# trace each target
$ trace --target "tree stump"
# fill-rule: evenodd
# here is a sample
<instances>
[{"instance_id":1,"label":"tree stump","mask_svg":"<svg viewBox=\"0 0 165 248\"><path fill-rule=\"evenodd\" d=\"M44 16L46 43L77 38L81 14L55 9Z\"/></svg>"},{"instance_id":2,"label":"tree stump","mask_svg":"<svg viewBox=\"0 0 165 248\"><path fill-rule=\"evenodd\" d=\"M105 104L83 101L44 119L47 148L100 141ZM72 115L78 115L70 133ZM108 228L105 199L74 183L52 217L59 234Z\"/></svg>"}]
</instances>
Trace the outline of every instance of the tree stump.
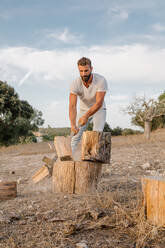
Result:
<instances>
[{"instance_id":1,"label":"tree stump","mask_svg":"<svg viewBox=\"0 0 165 248\"><path fill-rule=\"evenodd\" d=\"M102 164L100 163L95 163L88 161L79 161L75 162L75 176L76 174L75 183L75 193L80 193L78 194L84 193L82 194L86 193L95 192L97 188L97 185L99 181L101 176Z\"/></svg>"},{"instance_id":2,"label":"tree stump","mask_svg":"<svg viewBox=\"0 0 165 248\"><path fill-rule=\"evenodd\" d=\"M146 212L147 218L150 223L154 225L164 225L165 223L165 179L160 177L146 177L142 178L142 188L144 196L144 206L146 210Z\"/></svg>"},{"instance_id":3,"label":"tree stump","mask_svg":"<svg viewBox=\"0 0 165 248\"><path fill-rule=\"evenodd\" d=\"M82 160L93 161L98 161L104 163L108 163L110 162L111 148L111 133L109 132L88 131L87 131L85 133L84 131L82 138L81 157Z\"/></svg>"},{"instance_id":4,"label":"tree stump","mask_svg":"<svg viewBox=\"0 0 165 248\"><path fill-rule=\"evenodd\" d=\"M6 200L14 198L17 196L17 183L15 181L9 182L7 181L3 181L5 182L0 182L0 200Z\"/></svg>"},{"instance_id":5,"label":"tree stump","mask_svg":"<svg viewBox=\"0 0 165 248\"><path fill-rule=\"evenodd\" d=\"M101 172L102 166L100 163L95 163L88 161L59 161L54 164L53 171L53 192L73 193L82 194L95 192L97 188L97 184L101 176Z\"/></svg>"}]
</instances>

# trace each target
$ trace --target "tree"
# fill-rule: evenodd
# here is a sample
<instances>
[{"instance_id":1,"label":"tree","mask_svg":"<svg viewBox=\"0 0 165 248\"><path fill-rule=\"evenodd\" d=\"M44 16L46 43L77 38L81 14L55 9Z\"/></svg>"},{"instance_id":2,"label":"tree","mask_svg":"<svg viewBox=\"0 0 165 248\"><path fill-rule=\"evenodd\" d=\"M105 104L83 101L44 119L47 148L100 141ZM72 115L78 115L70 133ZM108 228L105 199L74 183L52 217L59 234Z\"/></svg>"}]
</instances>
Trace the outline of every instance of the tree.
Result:
<instances>
[{"instance_id":1,"label":"tree","mask_svg":"<svg viewBox=\"0 0 165 248\"><path fill-rule=\"evenodd\" d=\"M13 87L10 86L5 82L0 81L0 144L6 145L13 144L19 142L21 136L25 140L27 136L28 136L32 135L32 131L34 131L38 130L38 127L43 124L44 120L42 119L42 115L41 111L39 111L33 108L27 101L21 100L20 100L18 95L15 91Z\"/></svg>"},{"instance_id":2,"label":"tree","mask_svg":"<svg viewBox=\"0 0 165 248\"><path fill-rule=\"evenodd\" d=\"M140 126L144 128L144 134L147 139L151 138L150 137L150 133L152 129L152 122L154 119L165 115L165 101L164 99L159 101L157 101L151 98L147 99L146 99L144 95L143 97L135 97L135 98L134 102L129 105L126 109L125 112L126 112L132 116L132 123L138 126Z\"/></svg>"}]
</instances>

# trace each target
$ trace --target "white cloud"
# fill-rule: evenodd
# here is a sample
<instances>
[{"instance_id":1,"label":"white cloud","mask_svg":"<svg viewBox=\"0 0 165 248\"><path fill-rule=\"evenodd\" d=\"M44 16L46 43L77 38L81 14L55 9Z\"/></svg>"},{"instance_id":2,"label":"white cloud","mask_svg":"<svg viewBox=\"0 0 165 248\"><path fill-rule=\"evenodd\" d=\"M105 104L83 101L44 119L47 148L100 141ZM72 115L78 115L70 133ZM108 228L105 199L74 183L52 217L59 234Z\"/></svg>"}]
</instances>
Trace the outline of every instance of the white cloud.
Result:
<instances>
[{"instance_id":1,"label":"white cloud","mask_svg":"<svg viewBox=\"0 0 165 248\"><path fill-rule=\"evenodd\" d=\"M158 23L156 24L155 24L152 26L154 30L160 32L165 31L165 26L162 25Z\"/></svg>"},{"instance_id":2,"label":"white cloud","mask_svg":"<svg viewBox=\"0 0 165 248\"><path fill-rule=\"evenodd\" d=\"M140 45L121 46L112 46L82 47L76 48L72 50L41 50L24 47L20 47L0 48L0 67L1 79L11 84L14 82L20 85L21 95L24 90L24 82L26 82L26 86L29 84L28 90L32 92L35 84L38 89L38 94L34 96L36 98L31 101L31 93L28 97L33 106L33 102L37 103L37 108L43 111L45 121L52 126L64 126L69 125L68 116L68 105L67 93L60 96L61 92L68 92L70 82L78 75L77 66L76 64L78 59L83 56L91 58L94 67L94 71L105 76L108 81L110 90L106 96L108 111L108 122L110 122L112 127L119 126L124 127L128 126L129 117L124 116L119 110L121 105L123 107L128 104L130 96L137 91L143 91L145 86L147 90L146 95L159 94L158 89L158 85L161 85L162 89L161 94L164 90L165 72L164 68L165 60L165 49L161 49L157 47L147 46ZM112 89L119 89L119 93L114 93ZM45 90L50 91L50 96L48 91L45 95ZM130 91L129 85L133 85ZM45 104L43 107L43 100L44 99ZM140 82L141 88L138 88Z\"/></svg>"},{"instance_id":3,"label":"white cloud","mask_svg":"<svg viewBox=\"0 0 165 248\"><path fill-rule=\"evenodd\" d=\"M107 118L106 118L108 123L110 124L111 128L114 128L118 126L122 128L135 128L135 127L131 125L131 119L129 115L128 114L124 114L123 109L128 105L126 104L122 105L124 104L114 103L109 104L111 105L107 105Z\"/></svg>"},{"instance_id":4,"label":"white cloud","mask_svg":"<svg viewBox=\"0 0 165 248\"><path fill-rule=\"evenodd\" d=\"M155 84L161 81L165 81L165 72L164 68L165 60L165 49L160 49L155 47L140 45L131 45L129 46L100 46L87 48L82 48L64 51L62 50L57 51L55 50L50 51L44 50L39 50L30 48L22 47L0 49L0 58L1 78L4 74L6 80L10 79L14 72L17 77L18 82L20 82L27 72L33 71L33 76L36 78L48 81L50 80L67 81L66 83L74 77L77 73L76 61L82 56L86 56L92 59L95 71L104 75L109 80L113 80L113 82L142 82L145 84Z\"/></svg>"},{"instance_id":5,"label":"white cloud","mask_svg":"<svg viewBox=\"0 0 165 248\"><path fill-rule=\"evenodd\" d=\"M121 11L119 14L120 19L124 19L122 20L128 19L128 12L124 11Z\"/></svg>"},{"instance_id":6,"label":"white cloud","mask_svg":"<svg viewBox=\"0 0 165 248\"><path fill-rule=\"evenodd\" d=\"M65 100L61 101L53 101L47 104L48 103L45 103L42 110L45 121L44 126L47 126L48 124L52 127L61 127L70 126L69 122L68 111L68 102Z\"/></svg>"},{"instance_id":7,"label":"white cloud","mask_svg":"<svg viewBox=\"0 0 165 248\"><path fill-rule=\"evenodd\" d=\"M97 47L97 49L90 52L95 55L91 56L96 64L96 69L102 72L105 76L113 81L118 82L132 82L132 84L139 82L146 84L155 84L161 81L165 81L165 70L163 69L165 61L165 50L154 47L142 45L135 45L114 47L109 46L105 47Z\"/></svg>"},{"instance_id":8,"label":"white cloud","mask_svg":"<svg viewBox=\"0 0 165 248\"><path fill-rule=\"evenodd\" d=\"M114 101L123 101L128 100L128 94L127 96L125 95L110 95L110 99Z\"/></svg>"},{"instance_id":9,"label":"white cloud","mask_svg":"<svg viewBox=\"0 0 165 248\"><path fill-rule=\"evenodd\" d=\"M79 44L81 42L82 38L82 36L70 33L68 29L69 28L66 28L62 31L58 31L50 32L46 35L48 38L52 38L59 41L63 43L75 44Z\"/></svg>"},{"instance_id":10,"label":"white cloud","mask_svg":"<svg viewBox=\"0 0 165 248\"><path fill-rule=\"evenodd\" d=\"M117 7L113 8L110 8L108 11L108 19L109 17L112 22L116 21L114 22L119 21L123 21L127 19L128 19L129 15L129 12L120 8L121 7Z\"/></svg>"}]
</instances>

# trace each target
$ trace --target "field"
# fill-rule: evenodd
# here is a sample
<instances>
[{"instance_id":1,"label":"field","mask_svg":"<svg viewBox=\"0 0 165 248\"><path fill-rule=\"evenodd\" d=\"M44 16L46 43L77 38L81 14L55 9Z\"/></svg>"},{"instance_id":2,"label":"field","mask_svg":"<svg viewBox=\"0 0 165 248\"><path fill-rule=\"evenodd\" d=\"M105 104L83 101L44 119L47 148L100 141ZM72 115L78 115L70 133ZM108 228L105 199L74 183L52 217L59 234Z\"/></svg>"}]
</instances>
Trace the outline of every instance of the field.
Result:
<instances>
[{"instance_id":1,"label":"field","mask_svg":"<svg viewBox=\"0 0 165 248\"><path fill-rule=\"evenodd\" d=\"M112 138L112 154L110 164L104 164L101 180L99 184L97 193L93 195L79 195L53 194L51 190L51 178L48 178L35 185L32 181L32 176L42 165L42 159L44 155L54 158L54 150L50 148L50 143L42 143L11 146L7 148L0 148L0 180L17 180L18 184L18 196L14 199L0 202L0 247L5 248L67 248L78 247L77 243L84 243L79 247L98 248L165 248L165 226L159 227L153 226L146 221L142 204L141 181L141 176L154 175L158 175L165 176L165 130L162 129L152 133L150 141L145 141L142 134L129 136L120 136Z\"/></svg>"}]
</instances>

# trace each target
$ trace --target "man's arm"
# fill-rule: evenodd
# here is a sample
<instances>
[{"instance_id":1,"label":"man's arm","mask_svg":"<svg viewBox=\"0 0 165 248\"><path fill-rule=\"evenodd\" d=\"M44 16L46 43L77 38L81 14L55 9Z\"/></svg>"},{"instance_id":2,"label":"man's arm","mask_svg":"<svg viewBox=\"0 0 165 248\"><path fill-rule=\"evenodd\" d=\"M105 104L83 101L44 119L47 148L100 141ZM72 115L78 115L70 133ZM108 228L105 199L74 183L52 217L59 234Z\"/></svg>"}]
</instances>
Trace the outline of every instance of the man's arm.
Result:
<instances>
[{"instance_id":1,"label":"man's arm","mask_svg":"<svg viewBox=\"0 0 165 248\"><path fill-rule=\"evenodd\" d=\"M71 132L75 133L74 134L78 133L79 130L77 129L76 124L77 108L77 95L76 95L72 93L70 93L69 100L69 117L71 125Z\"/></svg>"},{"instance_id":2,"label":"man's arm","mask_svg":"<svg viewBox=\"0 0 165 248\"><path fill-rule=\"evenodd\" d=\"M88 120L88 118L97 112L101 107L103 103L106 92L97 92L96 95L96 103L85 113L86 114L82 116L79 120L79 124L82 126L86 124Z\"/></svg>"}]
</instances>

